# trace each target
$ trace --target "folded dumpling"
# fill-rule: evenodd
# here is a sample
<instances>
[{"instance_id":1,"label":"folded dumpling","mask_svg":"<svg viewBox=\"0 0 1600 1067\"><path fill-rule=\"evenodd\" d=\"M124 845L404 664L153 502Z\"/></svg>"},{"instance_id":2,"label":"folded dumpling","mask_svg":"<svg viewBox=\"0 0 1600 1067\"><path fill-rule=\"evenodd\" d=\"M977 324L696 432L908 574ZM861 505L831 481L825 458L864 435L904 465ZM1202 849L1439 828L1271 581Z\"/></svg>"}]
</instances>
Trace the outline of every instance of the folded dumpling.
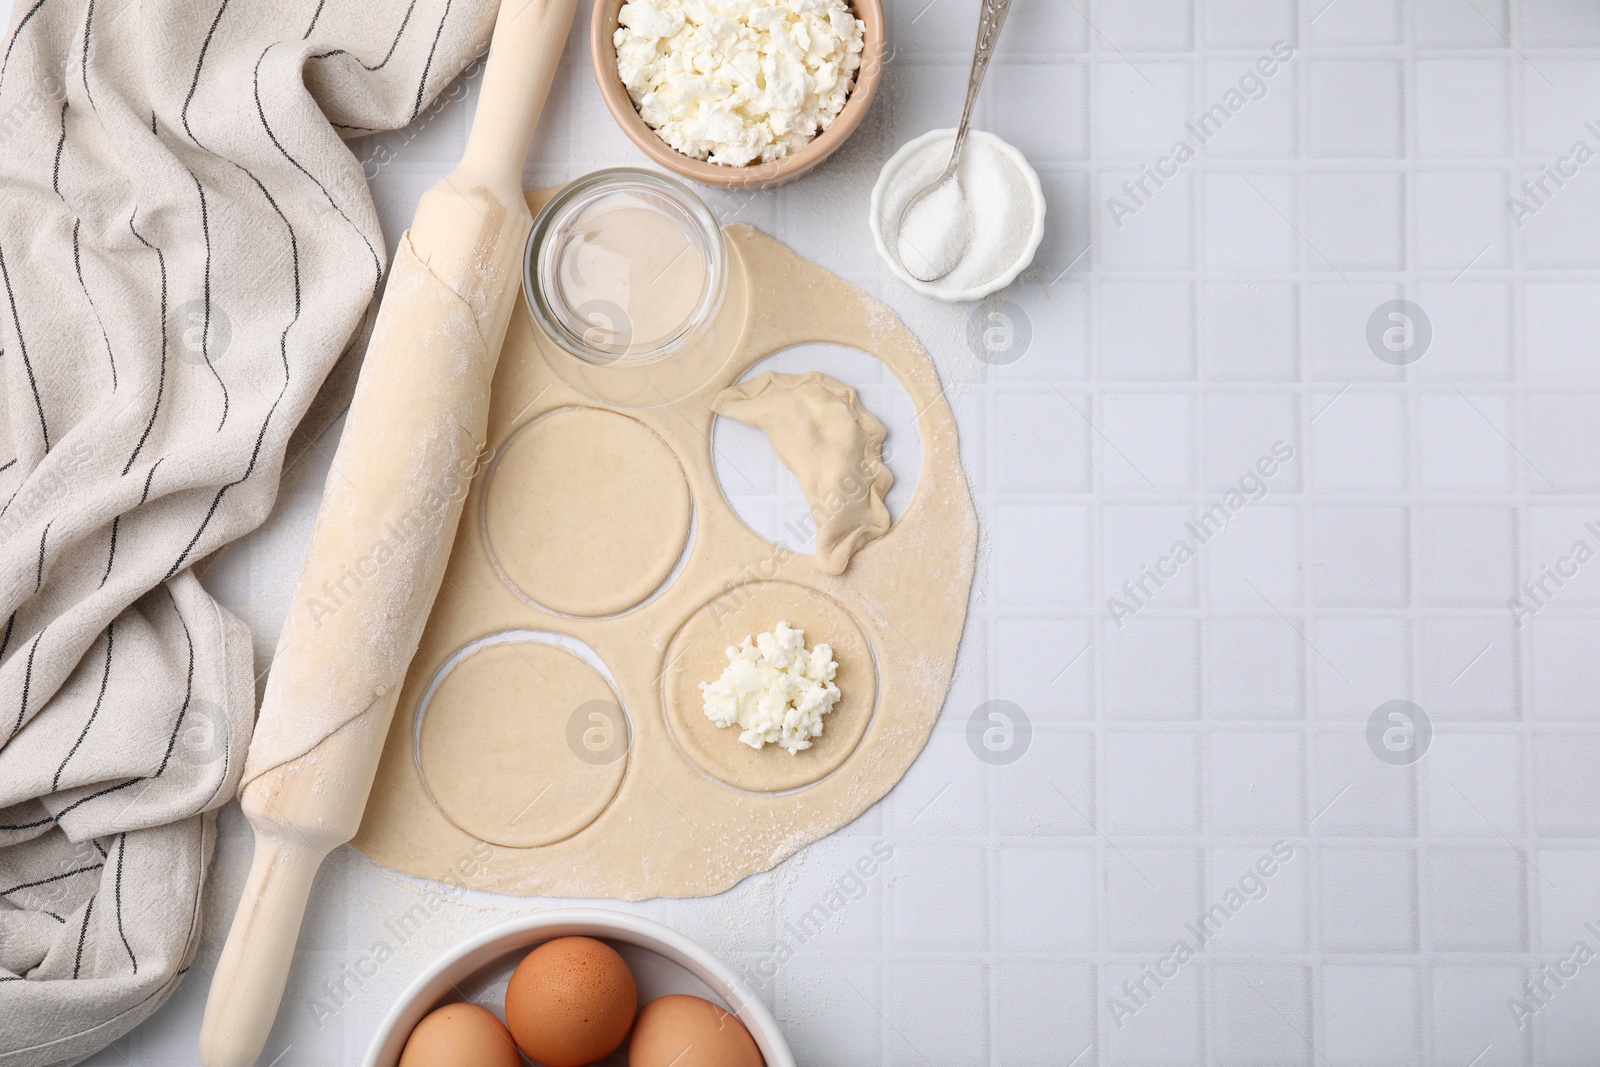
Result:
<instances>
[{"instance_id":1,"label":"folded dumpling","mask_svg":"<svg viewBox=\"0 0 1600 1067\"><path fill-rule=\"evenodd\" d=\"M891 521L884 499L893 483L893 475L881 460L886 428L861 405L855 389L815 370L803 375L766 372L722 391L713 402L714 412L762 430L782 462L799 479L816 526L816 558L821 569L830 574L843 573L854 553L889 530Z\"/></svg>"}]
</instances>

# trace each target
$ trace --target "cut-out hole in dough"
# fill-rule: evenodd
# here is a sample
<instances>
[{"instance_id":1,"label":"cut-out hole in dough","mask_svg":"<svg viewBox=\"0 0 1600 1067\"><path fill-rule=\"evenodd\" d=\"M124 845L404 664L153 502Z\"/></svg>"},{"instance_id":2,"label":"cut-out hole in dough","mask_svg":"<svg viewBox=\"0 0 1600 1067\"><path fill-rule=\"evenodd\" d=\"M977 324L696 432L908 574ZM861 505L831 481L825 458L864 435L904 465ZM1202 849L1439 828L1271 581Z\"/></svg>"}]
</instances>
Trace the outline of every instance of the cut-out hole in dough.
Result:
<instances>
[{"instance_id":1,"label":"cut-out hole in dough","mask_svg":"<svg viewBox=\"0 0 1600 1067\"><path fill-rule=\"evenodd\" d=\"M504 445L491 470L484 498L483 526L491 558L504 579L523 599L553 612L582 617L605 617L633 609L657 593L681 560L692 529L692 501L687 481L675 453L655 432L631 417L598 409L573 407L554 410L519 429Z\"/></svg>"},{"instance_id":2,"label":"cut-out hole in dough","mask_svg":"<svg viewBox=\"0 0 1600 1067\"><path fill-rule=\"evenodd\" d=\"M417 762L425 788L445 816L461 830L492 844L517 848L547 845L569 838L592 823L613 799L625 771L632 730L612 683L586 646L560 636L527 632L502 635L472 644L447 663L421 702L416 729Z\"/></svg>"},{"instance_id":3,"label":"cut-out hole in dough","mask_svg":"<svg viewBox=\"0 0 1600 1067\"><path fill-rule=\"evenodd\" d=\"M769 371L798 375L816 370L856 389L862 406L889 431L883 447L883 461L895 478L885 501L892 521L898 521L914 496L922 465L922 446L916 423L917 409L892 372L878 359L857 349L831 344L807 344L786 349L758 362L738 379L742 383ZM771 542L803 555L816 550L816 526L799 479L783 464L762 430L718 415L713 425L713 453L717 479L732 509L754 532Z\"/></svg>"},{"instance_id":4,"label":"cut-out hole in dough","mask_svg":"<svg viewBox=\"0 0 1600 1067\"><path fill-rule=\"evenodd\" d=\"M724 783L753 792L778 792L811 785L838 768L853 753L868 729L876 709L877 671L871 644L848 611L830 597L797 585L773 581L735 586L696 612L672 640L665 659L670 666L663 680L663 704L670 730L682 753L703 771ZM807 647L828 643L839 666L835 681L842 696L823 720L824 730L809 749L792 754L775 744L757 750L738 742L738 727L719 728L705 715L700 683L716 680L727 665L726 648L774 628L780 620L804 631Z\"/></svg>"},{"instance_id":5,"label":"cut-out hole in dough","mask_svg":"<svg viewBox=\"0 0 1600 1067\"><path fill-rule=\"evenodd\" d=\"M818 567L827 574L842 574L855 552L887 532L891 522L884 500L894 480L881 458L887 429L861 405L856 390L816 370L800 376L769 372L721 391L711 407L720 416L760 428L786 467L799 479L814 521L816 546L814 554Z\"/></svg>"}]
</instances>

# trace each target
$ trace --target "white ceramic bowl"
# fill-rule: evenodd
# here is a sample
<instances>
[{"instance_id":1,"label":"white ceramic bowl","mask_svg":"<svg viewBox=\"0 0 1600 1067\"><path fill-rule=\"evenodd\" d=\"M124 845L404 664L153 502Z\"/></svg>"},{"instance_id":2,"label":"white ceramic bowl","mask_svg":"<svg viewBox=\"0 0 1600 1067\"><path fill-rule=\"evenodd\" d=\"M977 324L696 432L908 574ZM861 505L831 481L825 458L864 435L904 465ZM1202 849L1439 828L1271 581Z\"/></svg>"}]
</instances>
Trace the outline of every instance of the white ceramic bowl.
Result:
<instances>
[{"instance_id":1,"label":"white ceramic bowl","mask_svg":"<svg viewBox=\"0 0 1600 1067\"><path fill-rule=\"evenodd\" d=\"M408 987L380 1025L363 1060L363 1067L396 1067L406 1041L416 1024L436 1007L465 999L482 1005L503 1019L504 990L513 970L535 945L554 938L579 934L606 940L623 955L634 972L642 1005L669 993L689 993L721 1004L741 1020L756 1041L768 1067L796 1067L794 1059L772 1015L736 973L690 939L655 922L624 913L593 909L559 909L529 915L490 929L454 948L423 971ZM626 1044L603 1064L625 1064Z\"/></svg>"},{"instance_id":2,"label":"white ceramic bowl","mask_svg":"<svg viewBox=\"0 0 1600 1067\"><path fill-rule=\"evenodd\" d=\"M1005 271L984 285L962 290L950 290L916 279L901 264L897 254L887 246L882 227L888 191L896 172L923 146L938 140L953 141L955 129L936 129L906 143L884 164L871 195L870 227L877 252L895 276L916 292L947 302L977 301L1008 286L1030 265L1043 238L1046 204L1038 175L1021 152L991 133L974 129L969 130L968 143L983 142L995 148L1012 161L1023 176L1034 201L1034 226L1018 260Z\"/></svg>"}]
</instances>

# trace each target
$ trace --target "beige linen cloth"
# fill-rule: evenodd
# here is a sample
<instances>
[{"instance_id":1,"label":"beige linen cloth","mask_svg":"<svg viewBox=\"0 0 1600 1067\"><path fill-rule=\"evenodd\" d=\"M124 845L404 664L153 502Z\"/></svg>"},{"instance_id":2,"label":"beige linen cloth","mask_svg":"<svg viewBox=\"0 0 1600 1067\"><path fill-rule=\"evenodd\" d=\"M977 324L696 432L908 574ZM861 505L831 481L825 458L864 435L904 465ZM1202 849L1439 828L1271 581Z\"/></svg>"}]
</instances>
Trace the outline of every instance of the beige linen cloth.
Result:
<instances>
[{"instance_id":1,"label":"beige linen cloth","mask_svg":"<svg viewBox=\"0 0 1600 1067\"><path fill-rule=\"evenodd\" d=\"M191 567L268 516L284 461L348 399L351 360L388 258L361 166L343 139L408 125L483 48L494 16L493 0L17 0L0 55L0 665L0 1066L73 1064L121 1036L165 1001L194 957L216 809L235 794L255 707L250 634L206 593Z\"/></svg>"}]
</instances>

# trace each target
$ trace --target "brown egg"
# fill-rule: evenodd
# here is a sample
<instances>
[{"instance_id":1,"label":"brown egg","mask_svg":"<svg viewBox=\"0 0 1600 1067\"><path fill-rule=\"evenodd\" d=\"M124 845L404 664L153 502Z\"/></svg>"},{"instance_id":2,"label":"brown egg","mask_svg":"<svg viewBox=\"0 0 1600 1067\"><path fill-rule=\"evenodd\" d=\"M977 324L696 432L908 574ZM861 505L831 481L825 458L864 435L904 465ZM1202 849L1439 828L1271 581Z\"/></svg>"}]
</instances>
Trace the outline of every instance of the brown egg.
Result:
<instances>
[{"instance_id":1,"label":"brown egg","mask_svg":"<svg viewBox=\"0 0 1600 1067\"><path fill-rule=\"evenodd\" d=\"M478 1005L467 1003L453 1003L437 1009L425 1017L416 1027L408 1039L399 1062L399 1067L521 1067L522 1060L508 1030L493 1013Z\"/></svg>"},{"instance_id":2,"label":"brown egg","mask_svg":"<svg viewBox=\"0 0 1600 1067\"><path fill-rule=\"evenodd\" d=\"M524 1053L545 1067L587 1067L618 1049L626 1037L637 1010L637 991L634 976L623 958L606 944L592 938L573 936L549 941L532 951L514 971L506 992L506 1015L510 1030Z\"/></svg>"},{"instance_id":3,"label":"brown egg","mask_svg":"<svg viewBox=\"0 0 1600 1067\"><path fill-rule=\"evenodd\" d=\"M763 1067L763 1058L754 1040L741 1022L724 1008L698 997L676 994L654 999L641 1010L629 1046L629 1067Z\"/></svg>"}]
</instances>

